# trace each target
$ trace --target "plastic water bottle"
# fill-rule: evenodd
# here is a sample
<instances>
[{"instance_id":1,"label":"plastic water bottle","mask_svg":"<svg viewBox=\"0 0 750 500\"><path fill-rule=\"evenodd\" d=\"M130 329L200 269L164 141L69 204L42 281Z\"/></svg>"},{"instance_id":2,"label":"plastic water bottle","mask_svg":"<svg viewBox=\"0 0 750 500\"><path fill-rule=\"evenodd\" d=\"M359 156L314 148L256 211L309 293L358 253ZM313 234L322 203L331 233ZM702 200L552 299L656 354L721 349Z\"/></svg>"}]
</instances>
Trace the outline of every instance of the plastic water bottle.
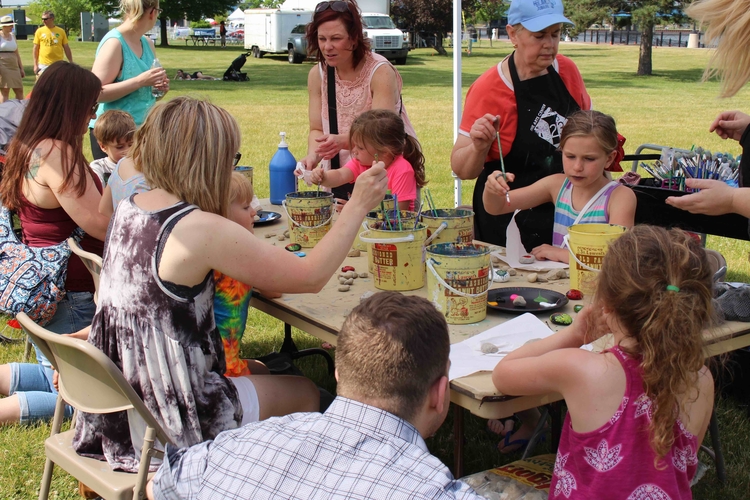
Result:
<instances>
[{"instance_id":1,"label":"plastic water bottle","mask_svg":"<svg viewBox=\"0 0 750 500\"><path fill-rule=\"evenodd\" d=\"M158 87L152 86L151 92L153 97L157 99L158 99L164 96L164 91L160 90L156 88ZM162 68L162 66L159 61L158 58L154 58L153 62L151 66L151 69Z\"/></svg>"},{"instance_id":2,"label":"plastic water bottle","mask_svg":"<svg viewBox=\"0 0 750 500\"><path fill-rule=\"evenodd\" d=\"M281 205L287 194L296 191L296 178L293 173L296 167L296 161L289 149L288 145L285 140L286 132L280 132L281 140L277 151L272 158L269 165L270 173L270 200L273 205Z\"/></svg>"}]
</instances>

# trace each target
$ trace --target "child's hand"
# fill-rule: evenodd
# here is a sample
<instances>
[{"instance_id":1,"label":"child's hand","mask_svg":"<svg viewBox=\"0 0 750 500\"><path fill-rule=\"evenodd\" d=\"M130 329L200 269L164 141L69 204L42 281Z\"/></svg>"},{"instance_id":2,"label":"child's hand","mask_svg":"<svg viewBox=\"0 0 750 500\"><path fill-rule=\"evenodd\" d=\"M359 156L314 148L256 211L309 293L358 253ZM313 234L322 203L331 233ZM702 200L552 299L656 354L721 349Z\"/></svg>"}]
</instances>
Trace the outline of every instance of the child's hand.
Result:
<instances>
[{"instance_id":1,"label":"child's hand","mask_svg":"<svg viewBox=\"0 0 750 500\"><path fill-rule=\"evenodd\" d=\"M547 244L543 244L533 249L530 253L538 260L547 260L567 263L569 260L569 254L567 249L552 246Z\"/></svg>"},{"instance_id":2,"label":"child's hand","mask_svg":"<svg viewBox=\"0 0 750 500\"><path fill-rule=\"evenodd\" d=\"M611 331L607 323L607 313L605 313L602 306L596 302L591 304L586 305L578 314L573 324L570 328L574 328L581 341L581 345L593 342Z\"/></svg>"},{"instance_id":3,"label":"child's hand","mask_svg":"<svg viewBox=\"0 0 750 500\"><path fill-rule=\"evenodd\" d=\"M508 183L513 182L515 178L514 174L510 173L506 173L507 183L505 180L501 171L496 171L491 173L487 179L485 186L485 190L494 195L504 198L510 189Z\"/></svg>"},{"instance_id":4,"label":"child's hand","mask_svg":"<svg viewBox=\"0 0 750 500\"><path fill-rule=\"evenodd\" d=\"M314 184L322 184L324 180L325 176L325 172L324 172L322 167L318 167L314 169L313 169L310 174L310 181Z\"/></svg>"}]
</instances>

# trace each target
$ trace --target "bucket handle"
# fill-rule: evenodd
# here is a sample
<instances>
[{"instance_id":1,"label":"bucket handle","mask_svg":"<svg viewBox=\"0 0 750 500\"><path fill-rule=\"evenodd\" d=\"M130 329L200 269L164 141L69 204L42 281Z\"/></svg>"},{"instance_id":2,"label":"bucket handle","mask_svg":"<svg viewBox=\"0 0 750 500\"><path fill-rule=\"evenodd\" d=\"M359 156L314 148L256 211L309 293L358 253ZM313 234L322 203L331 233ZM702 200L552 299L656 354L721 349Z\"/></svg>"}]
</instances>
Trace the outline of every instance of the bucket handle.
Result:
<instances>
[{"instance_id":1,"label":"bucket handle","mask_svg":"<svg viewBox=\"0 0 750 500\"><path fill-rule=\"evenodd\" d=\"M386 244L387 243L397 243L414 242L415 238L413 233L403 237L388 239L382 239L370 238L364 235L369 235L371 231L367 230L360 233L359 237L362 242L375 244L380 243Z\"/></svg>"},{"instance_id":2,"label":"bucket handle","mask_svg":"<svg viewBox=\"0 0 750 500\"><path fill-rule=\"evenodd\" d=\"M447 222L443 221L440 225L424 243L424 247L430 244L442 231L448 227L448 226Z\"/></svg>"},{"instance_id":3,"label":"bucket handle","mask_svg":"<svg viewBox=\"0 0 750 500\"><path fill-rule=\"evenodd\" d=\"M567 247L572 258L582 267L587 270L594 272L600 272L600 269L593 268L581 262L578 258L573 252L569 244L569 234L566 234L563 239L563 247Z\"/></svg>"},{"instance_id":4,"label":"bucket handle","mask_svg":"<svg viewBox=\"0 0 750 500\"><path fill-rule=\"evenodd\" d=\"M286 204L286 200L282 200L282 205L289 221L291 221L293 225L308 229L316 229L327 225L330 221L333 215L333 208L330 213L329 218L320 224L315 226L306 226L299 223L292 218L288 211Z\"/></svg>"},{"instance_id":5,"label":"bucket handle","mask_svg":"<svg viewBox=\"0 0 750 500\"><path fill-rule=\"evenodd\" d=\"M439 283L441 285L453 293L460 296L471 298L477 298L487 294L490 288L492 281L488 278L488 282L487 289L484 291L476 294L472 294L460 291L454 288L447 283L437 272L434 267L432 258L426 260L426 264L428 268L433 274Z\"/></svg>"}]
</instances>

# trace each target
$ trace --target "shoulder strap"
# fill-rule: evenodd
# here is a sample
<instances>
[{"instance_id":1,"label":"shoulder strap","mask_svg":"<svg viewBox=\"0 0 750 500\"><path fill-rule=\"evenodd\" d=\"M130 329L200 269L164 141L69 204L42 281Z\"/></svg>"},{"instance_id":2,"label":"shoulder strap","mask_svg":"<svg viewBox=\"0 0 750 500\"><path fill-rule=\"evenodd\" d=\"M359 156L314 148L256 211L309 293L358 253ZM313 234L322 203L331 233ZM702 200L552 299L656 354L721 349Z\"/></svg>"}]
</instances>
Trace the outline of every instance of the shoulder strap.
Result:
<instances>
[{"instance_id":1,"label":"shoulder strap","mask_svg":"<svg viewBox=\"0 0 750 500\"><path fill-rule=\"evenodd\" d=\"M335 89L335 68L327 65L327 87L328 93L327 93L329 121L329 130L331 134L338 134L337 117L336 92ZM340 161L338 153L336 156L331 159L331 169L340 169Z\"/></svg>"},{"instance_id":2,"label":"shoulder strap","mask_svg":"<svg viewBox=\"0 0 750 500\"><path fill-rule=\"evenodd\" d=\"M610 181L610 182L606 184L587 202L583 208L579 213L573 224L578 224L582 219L589 209L593 204L606 190L610 188L613 183L618 184L614 181ZM571 192L571 206L572 204L572 190Z\"/></svg>"}]
</instances>

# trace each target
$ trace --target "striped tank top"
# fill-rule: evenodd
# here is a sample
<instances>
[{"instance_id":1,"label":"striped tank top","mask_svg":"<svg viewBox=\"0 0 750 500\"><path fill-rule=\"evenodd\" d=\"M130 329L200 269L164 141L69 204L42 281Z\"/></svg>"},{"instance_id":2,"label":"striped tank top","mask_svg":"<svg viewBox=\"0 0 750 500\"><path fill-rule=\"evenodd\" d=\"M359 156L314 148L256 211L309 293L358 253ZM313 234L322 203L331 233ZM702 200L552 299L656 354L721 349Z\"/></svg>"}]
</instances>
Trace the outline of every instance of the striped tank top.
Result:
<instances>
[{"instance_id":1,"label":"striped tank top","mask_svg":"<svg viewBox=\"0 0 750 500\"><path fill-rule=\"evenodd\" d=\"M572 191L573 187L568 178L566 178L558 194L555 206L553 233L553 246L558 247L563 247L563 237L568 234L568 228L575 223L583 224L600 223L609 223L608 205L611 194L619 185L616 181L610 181L589 206L577 222L575 221L581 214L572 207Z\"/></svg>"}]
</instances>

